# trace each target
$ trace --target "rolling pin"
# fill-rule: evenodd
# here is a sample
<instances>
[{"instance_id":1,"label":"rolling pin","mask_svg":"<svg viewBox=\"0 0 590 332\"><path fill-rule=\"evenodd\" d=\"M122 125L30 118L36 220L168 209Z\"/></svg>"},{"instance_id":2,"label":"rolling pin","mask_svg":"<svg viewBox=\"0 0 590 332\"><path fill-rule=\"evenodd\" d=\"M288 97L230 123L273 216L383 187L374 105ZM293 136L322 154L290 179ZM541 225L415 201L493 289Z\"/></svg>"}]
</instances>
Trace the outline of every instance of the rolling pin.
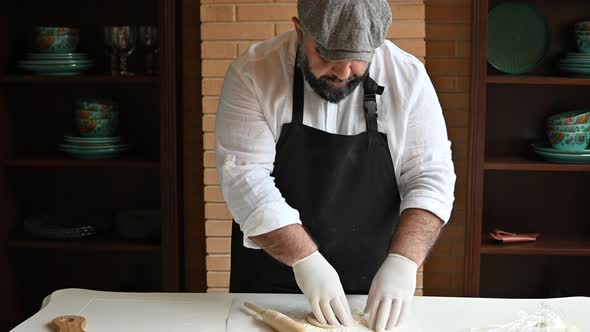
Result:
<instances>
[{"instance_id":1,"label":"rolling pin","mask_svg":"<svg viewBox=\"0 0 590 332\"><path fill-rule=\"evenodd\" d=\"M277 311L264 309L245 301L244 305L255 312L261 315L263 321L272 327L276 330L280 332L305 332L305 328L300 324L287 316Z\"/></svg>"},{"instance_id":2,"label":"rolling pin","mask_svg":"<svg viewBox=\"0 0 590 332\"><path fill-rule=\"evenodd\" d=\"M84 317L80 316L69 315L67 316L61 316L56 318L52 320L52 325L56 330L58 332L85 332L84 329L86 325L86 321Z\"/></svg>"}]
</instances>

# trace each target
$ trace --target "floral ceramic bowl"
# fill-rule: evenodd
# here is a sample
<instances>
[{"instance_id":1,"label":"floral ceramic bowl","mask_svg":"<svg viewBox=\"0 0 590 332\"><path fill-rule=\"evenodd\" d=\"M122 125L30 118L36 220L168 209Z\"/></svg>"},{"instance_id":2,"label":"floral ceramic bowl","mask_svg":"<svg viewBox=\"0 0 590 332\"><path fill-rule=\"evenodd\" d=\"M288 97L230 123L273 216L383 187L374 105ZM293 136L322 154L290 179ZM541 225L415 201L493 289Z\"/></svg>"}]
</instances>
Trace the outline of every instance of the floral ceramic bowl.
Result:
<instances>
[{"instance_id":1,"label":"floral ceramic bowl","mask_svg":"<svg viewBox=\"0 0 590 332\"><path fill-rule=\"evenodd\" d=\"M80 111L105 112L117 112L119 107L115 101L107 99L89 98L79 98L76 103L77 109Z\"/></svg>"},{"instance_id":2,"label":"floral ceramic bowl","mask_svg":"<svg viewBox=\"0 0 590 332\"><path fill-rule=\"evenodd\" d=\"M36 43L38 51L42 53L73 53L77 51L79 40L79 33L77 28L59 27L37 27L36 32Z\"/></svg>"},{"instance_id":3,"label":"floral ceramic bowl","mask_svg":"<svg viewBox=\"0 0 590 332\"><path fill-rule=\"evenodd\" d=\"M77 35L79 34L79 30L78 28L70 27L62 27L42 26L38 26L37 28L36 26L36 31L37 35L51 35L55 36L72 35Z\"/></svg>"},{"instance_id":4,"label":"floral ceramic bowl","mask_svg":"<svg viewBox=\"0 0 590 332\"><path fill-rule=\"evenodd\" d=\"M78 110L76 113L76 118L79 119L105 119L118 120L119 116L119 112L117 111L96 111Z\"/></svg>"},{"instance_id":5,"label":"floral ceramic bowl","mask_svg":"<svg viewBox=\"0 0 590 332\"><path fill-rule=\"evenodd\" d=\"M118 120L104 119L77 119L77 129L81 137L110 137L115 135L117 131L118 125Z\"/></svg>"},{"instance_id":6,"label":"floral ceramic bowl","mask_svg":"<svg viewBox=\"0 0 590 332\"><path fill-rule=\"evenodd\" d=\"M567 125L582 124L586 124L590 122L590 109L579 109L581 110L570 111L562 113L555 114L551 116L547 119L547 125Z\"/></svg>"},{"instance_id":7,"label":"floral ceramic bowl","mask_svg":"<svg viewBox=\"0 0 590 332\"><path fill-rule=\"evenodd\" d=\"M590 21L581 21L574 24L574 29L577 30L590 30Z\"/></svg>"},{"instance_id":8,"label":"floral ceramic bowl","mask_svg":"<svg viewBox=\"0 0 590 332\"><path fill-rule=\"evenodd\" d=\"M576 40L577 46L579 51L583 53L590 53L590 34L576 34Z\"/></svg>"},{"instance_id":9,"label":"floral ceramic bowl","mask_svg":"<svg viewBox=\"0 0 590 332\"><path fill-rule=\"evenodd\" d=\"M550 142L553 148L563 150L585 150L590 142L590 132L571 132L549 131L547 134Z\"/></svg>"},{"instance_id":10,"label":"floral ceramic bowl","mask_svg":"<svg viewBox=\"0 0 590 332\"><path fill-rule=\"evenodd\" d=\"M547 131L549 132L553 131L564 132L590 132L590 123L585 123L587 124L571 125L548 125L547 127Z\"/></svg>"}]
</instances>

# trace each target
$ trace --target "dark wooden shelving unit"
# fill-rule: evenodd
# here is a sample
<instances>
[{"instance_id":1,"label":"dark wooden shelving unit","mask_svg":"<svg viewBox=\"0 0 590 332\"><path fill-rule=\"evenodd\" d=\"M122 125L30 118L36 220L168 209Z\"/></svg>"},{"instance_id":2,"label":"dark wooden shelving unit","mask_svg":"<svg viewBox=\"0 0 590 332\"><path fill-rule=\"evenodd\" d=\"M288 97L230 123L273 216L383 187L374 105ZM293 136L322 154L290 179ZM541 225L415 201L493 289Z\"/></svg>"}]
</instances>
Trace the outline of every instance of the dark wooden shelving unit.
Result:
<instances>
[{"instance_id":1,"label":"dark wooden shelving unit","mask_svg":"<svg viewBox=\"0 0 590 332\"><path fill-rule=\"evenodd\" d=\"M50 167L65 168L77 168L81 167L92 168L135 168L139 169L146 168L159 168L159 161L143 160L139 159L135 160L131 159L97 160L84 160L70 159L48 158L17 158L19 159L5 160L4 162L4 166L9 167L33 167L46 168Z\"/></svg>"},{"instance_id":2,"label":"dark wooden shelving unit","mask_svg":"<svg viewBox=\"0 0 590 332\"><path fill-rule=\"evenodd\" d=\"M24 74L19 75L13 74L0 77L0 85L3 84L7 85L12 84L159 84L160 80L158 76L149 76L141 75L129 77L105 75L91 75L93 74L76 76L39 76Z\"/></svg>"},{"instance_id":3,"label":"dark wooden shelving unit","mask_svg":"<svg viewBox=\"0 0 590 332\"><path fill-rule=\"evenodd\" d=\"M90 0L86 1L64 0L53 2L38 0L0 1L0 151L0 269L2 276L0 291L4 299L0 305L0 330L7 331L35 313L44 297L56 290L69 287L113 291L174 292L182 290L182 214L181 97L180 0ZM116 213L131 210L160 210L160 238L150 243L125 239L114 231L77 240L46 240L31 237L23 232L23 222L26 217L43 214L58 215L76 212L83 224L85 216L107 213L114 217ZM77 160L62 153L56 148L65 134L71 134L76 99L80 97L112 99L120 103L120 129L125 141L132 143L133 149L117 158L108 160ZM87 54L96 64L89 72L76 76L38 76L20 71L15 64L31 49L35 26L75 26L80 28L79 51ZM129 58L130 70L136 75L128 77L107 75L109 68L103 40L103 27L110 25L156 25L159 29L159 75L144 75L142 68L143 53L140 44Z\"/></svg>"},{"instance_id":4,"label":"dark wooden shelving unit","mask_svg":"<svg viewBox=\"0 0 590 332\"><path fill-rule=\"evenodd\" d=\"M586 86L590 86L590 78L567 77L559 76L514 76L495 74L497 75L489 75L486 80L488 84L504 84L527 85L557 85Z\"/></svg>"},{"instance_id":5,"label":"dark wooden shelving unit","mask_svg":"<svg viewBox=\"0 0 590 332\"><path fill-rule=\"evenodd\" d=\"M50 250L73 251L78 252L82 251L103 252L134 252L159 253L161 249L160 245L155 243L150 243L134 242L124 239L120 239L113 235L93 237L87 239L71 240L48 240L36 239L23 233L18 233L12 235L7 244L8 248L15 250Z\"/></svg>"},{"instance_id":6,"label":"dark wooden shelving unit","mask_svg":"<svg viewBox=\"0 0 590 332\"><path fill-rule=\"evenodd\" d=\"M585 18L590 11L590 3L582 0L549 1L541 0L526 0L545 16L550 32L549 47L543 60L533 71L525 75L509 75L501 73L487 64L488 37L487 32L489 10L505 0L476 0L473 5L471 114L470 125L470 158L468 188L464 295L468 296L509 297L590 296L590 285L586 282L590 277L590 198L587 191L590 185L590 164L561 164L544 161L530 150L530 143L546 141L544 123L549 115L590 106L590 77L568 77L557 70L556 65L565 52L576 51L572 24ZM489 234L494 228L516 233L541 233L536 242L505 244L492 240Z\"/></svg>"}]
</instances>

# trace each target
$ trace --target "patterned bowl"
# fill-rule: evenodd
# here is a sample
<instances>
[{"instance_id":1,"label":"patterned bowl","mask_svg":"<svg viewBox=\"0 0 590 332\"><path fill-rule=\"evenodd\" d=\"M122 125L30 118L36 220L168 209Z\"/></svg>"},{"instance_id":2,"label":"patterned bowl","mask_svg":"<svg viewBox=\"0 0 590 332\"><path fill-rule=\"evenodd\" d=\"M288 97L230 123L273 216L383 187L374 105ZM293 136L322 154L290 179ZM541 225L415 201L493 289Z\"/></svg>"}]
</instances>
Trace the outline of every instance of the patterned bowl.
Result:
<instances>
[{"instance_id":1,"label":"patterned bowl","mask_svg":"<svg viewBox=\"0 0 590 332\"><path fill-rule=\"evenodd\" d=\"M79 30L78 28L70 27L62 27L42 26L37 26L36 29L36 33L38 36L41 35L51 35L55 36L70 35L77 35L79 34Z\"/></svg>"},{"instance_id":2,"label":"patterned bowl","mask_svg":"<svg viewBox=\"0 0 590 332\"><path fill-rule=\"evenodd\" d=\"M77 119L76 122L79 135L83 137L111 137L115 135L117 131L118 127L118 120L104 119Z\"/></svg>"},{"instance_id":3,"label":"patterned bowl","mask_svg":"<svg viewBox=\"0 0 590 332\"><path fill-rule=\"evenodd\" d=\"M583 53L590 53L590 34L576 34L576 43L579 51Z\"/></svg>"},{"instance_id":4,"label":"patterned bowl","mask_svg":"<svg viewBox=\"0 0 590 332\"><path fill-rule=\"evenodd\" d=\"M590 21L581 21L574 24L574 29L577 30L590 30Z\"/></svg>"},{"instance_id":5,"label":"patterned bowl","mask_svg":"<svg viewBox=\"0 0 590 332\"><path fill-rule=\"evenodd\" d=\"M82 110L78 110L76 113L76 119L105 119L118 120L119 116L119 112L117 111L96 111Z\"/></svg>"},{"instance_id":6,"label":"patterned bowl","mask_svg":"<svg viewBox=\"0 0 590 332\"><path fill-rule=\"evenodd\" d=\"M547 125L547 131L569 132L590 132L590 123L585 123L587 124L566 125Z\"/></svg>"},{"instance_id":7,"label":"patterned bowl","mask_svg":"<svg viewBox=\"0 0 590 332\"><path fill-rule=\"evenodd\" d=\"M585 150L590 142L590 132L568 132L552 131L548 131L547 134L549 141L553 148L563 150Z\"/></svg>"},{"instance_id":8,"label":"patterned bowl","mask_svg":"<svg viewBox=\"0 0 590 332\"><path fill-rule=\"evenodd\" d=\"M587 124L590 119L590 109L582 109L555 114L551 116L547 119L547 125L564 125L583 124Z\"/></svg>"},{"instance_id":9,"label":"patterned bowl","mask_svg":"<svg viewBox=\"0 0 590 332\"><path fill-rule=\"evenodd\" d=\"M61 54L66 53L73 53L77 51L79 40L79 34L67 34L65 35L37 35L36 40L37 49L41 53L57 53Z\"/></svg>"},{"instance_id":10,"label":"patterned bowl","mask_svg":"<svg viewBox=\"0 0 590 332\"><path fill-rule=\"evenodd\" d=\"M77 110L81 111L104 112L117 112L119 107L118 103L112 100L107 99L89 98L79 98L76 103Z\"/></svg>"}]
</instances>

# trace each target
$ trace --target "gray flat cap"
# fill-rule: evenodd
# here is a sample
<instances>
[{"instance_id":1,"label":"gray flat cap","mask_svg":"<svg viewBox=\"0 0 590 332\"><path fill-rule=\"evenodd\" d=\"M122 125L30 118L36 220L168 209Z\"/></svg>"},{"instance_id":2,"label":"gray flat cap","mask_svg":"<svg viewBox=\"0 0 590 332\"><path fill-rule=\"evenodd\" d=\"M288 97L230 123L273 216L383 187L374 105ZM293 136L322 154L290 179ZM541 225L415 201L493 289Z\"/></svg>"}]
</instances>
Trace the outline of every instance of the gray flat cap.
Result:
<instances>
[{"instance_id":1,"label":"gray flat cap","mask_svg":"<svg viewBox=\"0 0 590 332\"><path fill-rule=\"evenodd\" d=\"M386 0L298 0L298 17L303 29L315 39L319 53L328 61L356 60L371 61L375 50L382 45L392 20L391 9Z\"/></svg>"}]
</instances>

